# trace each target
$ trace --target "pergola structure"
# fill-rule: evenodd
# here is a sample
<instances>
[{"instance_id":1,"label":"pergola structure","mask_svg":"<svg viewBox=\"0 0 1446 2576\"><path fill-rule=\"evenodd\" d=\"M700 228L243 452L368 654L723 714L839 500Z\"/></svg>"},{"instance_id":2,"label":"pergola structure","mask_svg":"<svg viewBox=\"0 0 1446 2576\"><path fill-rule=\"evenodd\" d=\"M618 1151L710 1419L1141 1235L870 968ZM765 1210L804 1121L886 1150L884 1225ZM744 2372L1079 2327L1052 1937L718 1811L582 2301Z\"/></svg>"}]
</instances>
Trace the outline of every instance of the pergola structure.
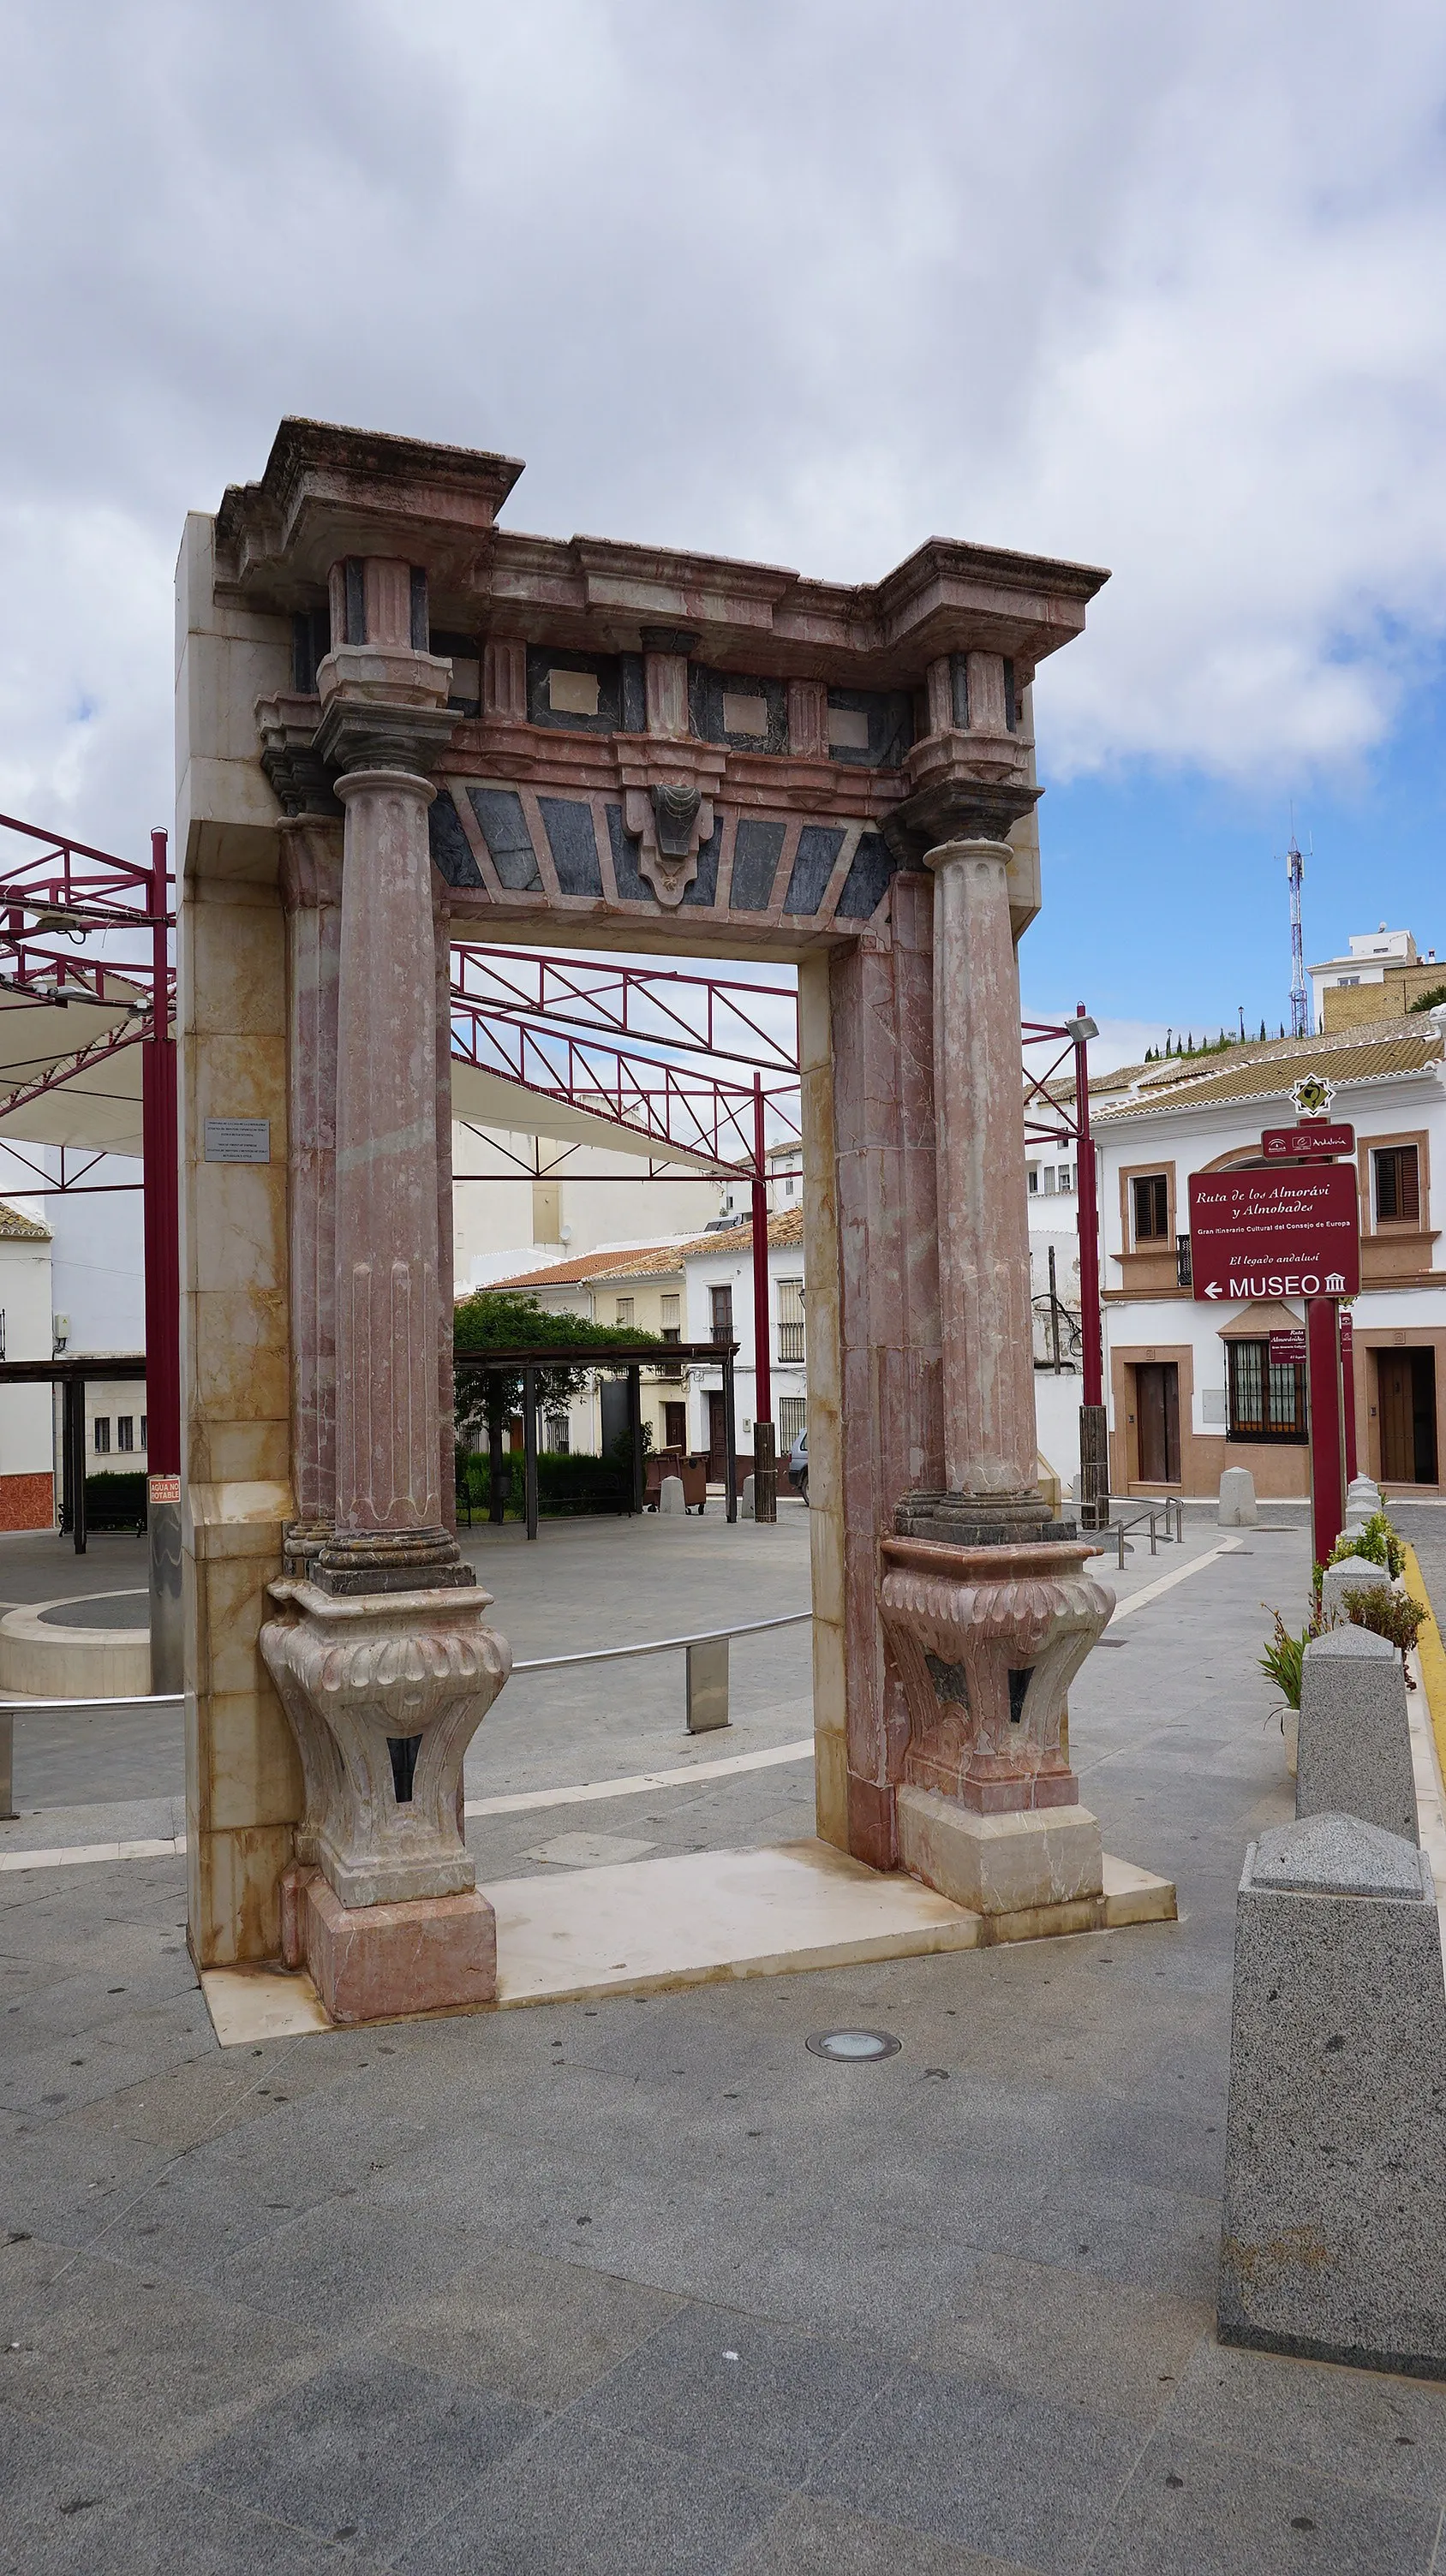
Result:
<instances>
[{"instance_id":1,"label":"pergola structure","mask_svg":"<svg viewBox=\"0 0 1446 2576\"><path fill-rule=\"evenodd\" d=\"M505 457L287 420L261 477L188 522L180 566L178 843L182 966L183 1345L187 1462L190 1939L201 1964L303 1956L337 2017L485 2002L496 1992L491 1917L455 1823L461 1756L510 1667L449 1526L451 944L781 959L798 965L808 1314L818 1832L874 1870L903 1865L999 1924L1100 1921L1101 1849L1059 1738L1065 1691L1110 1605L1037 1492L1016 942L1039 906L1030 687L1037 662L1080 632L1099 571L936 538L877 583L843 587L774 568L613 541L537 539L497 524L520 467Z\"/></svg>"}]
</instances>

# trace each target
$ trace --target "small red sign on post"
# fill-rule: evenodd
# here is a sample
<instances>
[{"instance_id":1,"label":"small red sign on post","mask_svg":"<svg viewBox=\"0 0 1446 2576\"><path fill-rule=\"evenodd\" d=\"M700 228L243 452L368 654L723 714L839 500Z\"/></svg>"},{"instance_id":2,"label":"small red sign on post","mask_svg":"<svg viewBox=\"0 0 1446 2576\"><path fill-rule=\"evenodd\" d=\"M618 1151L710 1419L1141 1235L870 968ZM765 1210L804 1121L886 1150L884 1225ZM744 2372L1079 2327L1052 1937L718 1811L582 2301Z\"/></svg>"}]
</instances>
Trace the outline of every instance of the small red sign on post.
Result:
<instances>
[{"instance_id":1,"label":"small red sign on post","mask_svg":"<svg viewBox=\"0 0 1446 2576\"><path fill-rule=\"evenodd\" d=\"M148 1496L151 1503L158 1504L179 1504L181 1497L181 1480L179 1474L155 1474L148 1477Z\"/></svg>"},{"instance_id":2,"label":"small red sign on post","mask_svg":"<svg viewBox=\"0 0 1446 2576\"><path fill-rule=\"evenodd\" d=\"M1192 1174L1189 1181L1191 1258L1194 1300L1244 1302L1292 1297L1350 1298L1360 1291L1359 1212L1354 1165L1325 1165L1266 1173L1258 1169Z\"/></svg>"},{"instance_id":3,"label":"small red sign on post","mask_svg":"<svg viewBox=\"0 0 1446 2576\"><path fill-rule=\"evenodd\" d=\"M1306 1360L1306 1333L1303 1326L1298 1330L1283 1330L1270 1333L1268 1337L1269 1362L1271 1366L1304 1365Z\"/></svg>"},{"instance_id":4,"label":"small red sign on post","mask_svg":"<svg viewBox=\"0 0 1446 2576\"><path fill-rule=\"evenodd\" d=\"M1328 1159L1341 1155L1353 1154L1355 1149L1355 1130L1350 1124L1330 1124L1319 1120L1305 1122L1294 1128L1263 1131L1261 1140L1262 1152L1267 1160L1290 1159Z\"/></svg>"}]
</instances>

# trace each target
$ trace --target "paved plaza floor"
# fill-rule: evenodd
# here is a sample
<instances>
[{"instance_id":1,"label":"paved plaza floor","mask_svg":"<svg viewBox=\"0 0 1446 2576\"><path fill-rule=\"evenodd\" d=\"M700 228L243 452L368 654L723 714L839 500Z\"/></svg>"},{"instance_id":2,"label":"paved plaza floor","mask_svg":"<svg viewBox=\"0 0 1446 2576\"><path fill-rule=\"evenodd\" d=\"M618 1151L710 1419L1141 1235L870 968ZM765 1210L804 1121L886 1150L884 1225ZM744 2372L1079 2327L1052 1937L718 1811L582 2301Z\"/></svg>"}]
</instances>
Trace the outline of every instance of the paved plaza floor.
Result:
<instances>
[{"instance_id":1,"label":"paved plaza floor","mask_svg":"<svg viewBox=\"0 0 1446 2576\"><path fill-rule=\"evenodd\" d=\"M0 1909L0 2570L206 2576L333 2567L394 2576L1021 2576L1021 2571L1421 2571L1436 2567L1446 2489L1446 2388L1219 2349L1212 2339L1235 1891L1248 1838L1293 1811L1279 1728L1255 1663L1271 1604L1299 1608L1309 1561L1299 1516L1230 1544L1200 1514L1180 1547L1134 1553L1117 1588L1137 1600L1071 1694L1072 1752L1109 1848L1178 1882L1179 1924L613 2001L340 2032L221 2052L186 1954L182 1860L46 1865L44 1846L104 1840L180 1799L179 1741L17 1727L17 1822L1 1829ZM757 1844L808 1830L809 1760L726 1774L709 1765L808 1735L807 1631L739 1643L731 1731L687 1739L677 1658L517 1681L481 1730L467 1778L481 1876L565 1866L530 1856L562 1831L627 1839L656 1853ZM545 1525L541 1542L475 1531L470 1546L520 1658L776 1615L807 1603L807 1517L790 1510L775 1531L707 1522ZM18 1601L145 1578L134 1543L108 1540L59 1582L42 1543L0 1543L0 1598ZM899 2053L875 2064L831 2064L804 2046L820 2029L860 2025L893 2033ZM565 1787L598 1795L492 1815L487 1800ZM659 1766L689 1770L673 1787L604 1792ZM1438 1558L1412 1527L1428 1577L1446 1597L1446 1513Z\"/></svg>"}]
</instances>

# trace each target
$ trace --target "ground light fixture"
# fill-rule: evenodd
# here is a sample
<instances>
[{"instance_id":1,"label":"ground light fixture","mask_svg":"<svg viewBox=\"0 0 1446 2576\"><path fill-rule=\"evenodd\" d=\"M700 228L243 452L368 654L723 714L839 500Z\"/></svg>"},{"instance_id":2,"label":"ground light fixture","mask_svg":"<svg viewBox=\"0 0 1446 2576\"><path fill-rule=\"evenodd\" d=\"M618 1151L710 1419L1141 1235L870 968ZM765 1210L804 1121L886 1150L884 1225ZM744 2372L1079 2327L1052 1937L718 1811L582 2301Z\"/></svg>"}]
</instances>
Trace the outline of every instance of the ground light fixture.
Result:
<instances>
[{"instance_id":1,"label":"ground light fixture","mask_svg":"<svg viewBox=\"0 0 1446 2576\"><path fill-rule=\"evenodd\" d=\"M838 2062L857 2063L878 2061L898 2053L901 2047L899 2039L885 2031L860 2029L839 2029L813 2033L807 2037L805 2045L810 2053Z\"/></svg>"}]
</instances>

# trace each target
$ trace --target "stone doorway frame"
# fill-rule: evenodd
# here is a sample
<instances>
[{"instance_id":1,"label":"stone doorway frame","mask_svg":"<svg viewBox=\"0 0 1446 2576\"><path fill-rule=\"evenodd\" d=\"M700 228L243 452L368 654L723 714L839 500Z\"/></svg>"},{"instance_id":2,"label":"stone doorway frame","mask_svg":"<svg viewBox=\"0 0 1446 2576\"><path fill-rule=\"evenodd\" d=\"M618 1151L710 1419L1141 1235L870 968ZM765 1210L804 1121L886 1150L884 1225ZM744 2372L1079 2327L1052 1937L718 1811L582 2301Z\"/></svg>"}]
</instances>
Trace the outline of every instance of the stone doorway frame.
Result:
<instances>
[{"instance_id":1,"label":"stone doorway frame","mask_svg":"<svg viewBox=\"0 0 1446 2576\"><path fill-rule=\"evenodd\" d=\"M939 1832L1075 1798L1054 1706L1108 1610L1036 1493L1016 941L1040 906L1030 688L1036 663L1080 632L1100 571L935 539L877 585L843 588L755 564L499 530L495 516L521 469L511 459L287 420L261 478L188 521L178 575L188 1847L192 1949L202 1967L273 1959L284 1945L286 1881L311 1830L296 1674L276 1689L274 1585L315 1573L329 1600L434 1597L457 1579L450 1533L450 1109L446 950L450 935L792 961L799 970L818 1833L875 1870L907 1864L940 1886ZM351 1407L378 1406L335 1284L360 1266L407 1304L409 1341L387 1341L382 1378L407 1381L414 1434L395 1510L374 1507ZM400 1032L362 1029L365 959L379 978L409 941ZM207 1121L265 1123L270 1159L208 1160ZM901 1839L901 1794L936 1807ZM448 1631L468 1623L459 1596L437 1612Z\"/></svg>"}]
</instances>

